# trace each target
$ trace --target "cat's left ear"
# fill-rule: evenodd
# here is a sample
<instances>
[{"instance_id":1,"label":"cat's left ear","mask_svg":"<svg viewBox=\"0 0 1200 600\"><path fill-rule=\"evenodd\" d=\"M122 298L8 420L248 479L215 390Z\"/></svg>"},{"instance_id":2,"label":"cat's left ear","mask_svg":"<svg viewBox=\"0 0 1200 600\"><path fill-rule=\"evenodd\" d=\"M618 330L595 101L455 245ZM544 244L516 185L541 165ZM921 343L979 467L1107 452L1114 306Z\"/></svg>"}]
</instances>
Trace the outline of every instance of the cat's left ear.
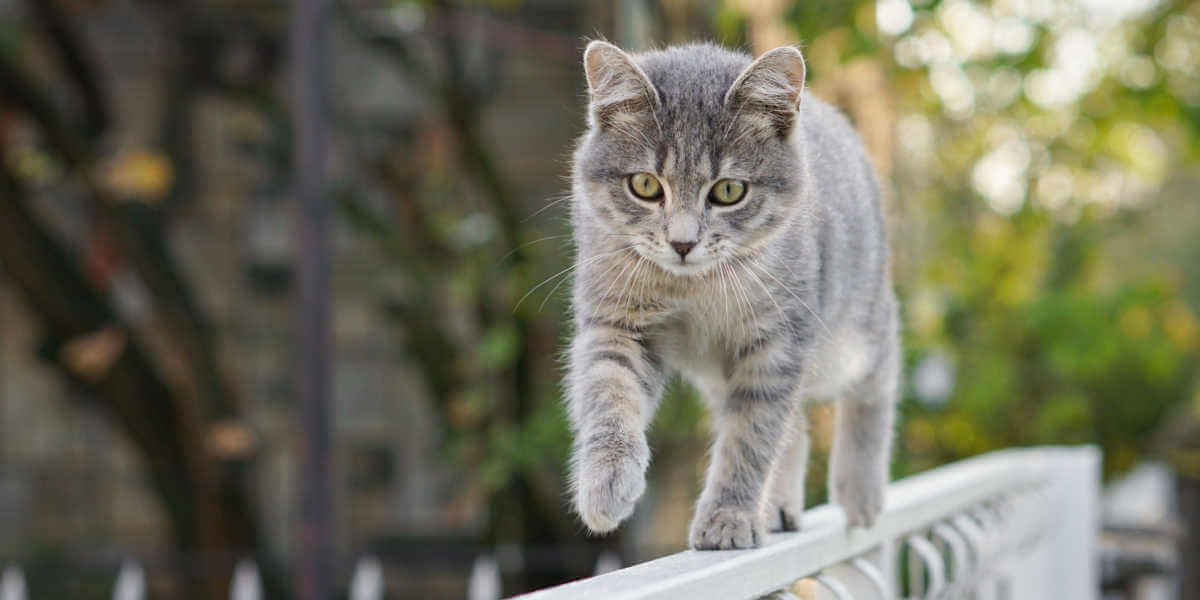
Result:
<instances>
[{"instance_id":1,"label":"cat's left ear","mask_svg":"<svg viewBox=\"0 0 1200 600\"><path fill-rule=\"evenodd\" d=\"M593 41L587 46L583 60L590 96L591 112L596 124L602 126L637 125L652 118L651 114L660 104L658 93L644 72L630 56L614 45L603 41Z\"/></svg>"},{"instance_id":2,"label":"cat's left ear","mask_svg":"<svg viewBox=\"0 0 1200 600\"><path fill-rule=\"evenodd\" d=\"M732 110L752 118L757 117L765 125L772 127L776 133L785 136L790 132L803 93L806 71L804 59L799 50L793 46L783 46L763 54L743 71L726 93L725 104Z\"/></svg>"}]
</instances>

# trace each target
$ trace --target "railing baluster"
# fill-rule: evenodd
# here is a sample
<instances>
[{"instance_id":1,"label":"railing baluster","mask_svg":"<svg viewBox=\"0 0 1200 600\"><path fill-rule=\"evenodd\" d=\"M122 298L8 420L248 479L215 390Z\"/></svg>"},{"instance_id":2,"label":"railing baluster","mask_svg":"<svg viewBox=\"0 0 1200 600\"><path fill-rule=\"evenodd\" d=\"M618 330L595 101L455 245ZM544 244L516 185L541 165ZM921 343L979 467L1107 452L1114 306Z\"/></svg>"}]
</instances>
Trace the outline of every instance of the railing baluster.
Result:
<instances>
[{"instance_id":1,"label":"railing baluster","mask_svg":"<svg viewBox=\"0 0 1200 600\"><path fill-rule=\"evenodd\" d=\"M938 599L946 583L943 558L930 541L918 535L912 535L907 538L908 547L915 552L924 564L926 570L929 574L929 586L924 591L923 597L928 600Z\"/></svg>"},{"instance_id":2,"label":"railing baluster","mask_svg":"<svg viewBox=\"0 0 1200 600\"><path fill-rule=\"evenodd\" d=\"M888 590L888 585L879 569L872 563L868 560L862 557L856 557L849 564L857 570L871 583L878 595L879 600L890 600L890 594Z\"/></svg>"},{"instance_id":3,"label":"railing baluster","mask_svg":"<svg viewBox=\"0 0 1200 600\"><path fill-rule=\"evenodd\" d=\"M27 590L24 575L21 569L15 566L10 566L5 568L2 574L0 574L0 600L27 600Z\"/></svg>"},{"instance_id":4,"label":"railing baluster","mask_svg":"<svg viewBox=\"0 0 1200 600\"><path fill-rule=\"evenodd\" d=\"M908 592L911 598L923 598L926 587L925 583L924 564L917 552L910 548L907 553L908 587ZM902 549L907 544L901 544Z\"/></svg>"},{"instance_id":5,"label":"railing baluster","mask_svg":"<svg viewBox=\"0 0 1200 600\"><path fill-rule=\"evenodd\" d=\"M952 558L953 572L947 579L951 584L960 583L965 585L971 575L973 569L969 562L969 558L966 544L958 532L946 523L941 523L934 526L932 530L933 534L944 542L950 549Z\"/></svg>"},{"instance_id":6,"label":"railing baluster","mask_svg":"<svg viewBox=\"0 0 1200 600\"><path fill-rule=\"evenodd\" d=\"M835 578L826 574L817 574L813 578L831 592L832 592L837 600L853 600L853 597L845 587Z\"/></svg>"},{"instance_id":7,"label":"railing baluster","mask_svg":"<svg viewBox=\"0 0 1200 600\"><path fill-rule=\"evenodd\" d=\"M975 522L966 515L957 515L951 519L951 523L959 532L966 541L969 549L972 553L974 562L978 569L986 560L984 543L985 545L984 535Z\"/></svg>"}]
</instances>

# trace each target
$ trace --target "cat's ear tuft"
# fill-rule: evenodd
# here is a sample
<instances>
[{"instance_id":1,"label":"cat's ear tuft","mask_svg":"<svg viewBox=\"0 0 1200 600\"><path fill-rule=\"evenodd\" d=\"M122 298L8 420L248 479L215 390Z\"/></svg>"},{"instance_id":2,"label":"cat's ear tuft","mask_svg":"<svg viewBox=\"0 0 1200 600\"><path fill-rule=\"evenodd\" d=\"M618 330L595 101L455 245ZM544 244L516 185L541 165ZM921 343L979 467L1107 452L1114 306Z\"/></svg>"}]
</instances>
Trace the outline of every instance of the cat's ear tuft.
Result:
<instances>
[{"instance_id":1,"label":"cat's ear tuft","mask_svg":"<svg viewBox=\"0 0 1200 600\"><path fill-rule=\"evenodd\" d=\"M592 41L584 52L583 60L589 91L591 113L597 125L603 126L640 120L643 116L648 117L651 111L658 107L659 99L656 90L646 75L630 56L613 44L601 41Z\"/></svg>"},{"instance_id":2,"label":"cat's ear tuft","mask_svg":"<svg viewBox=\"0 0 1200 600\"><path fill-rule=\"evenodd\" d=\"M786 135L790 130L803 93L806 73L805 61L799 50L793 46L783 46L763 54L742 72L726 93L725 102L728 107L741 113L766 117L779 134Z\"/></svg>"}]
</instances>

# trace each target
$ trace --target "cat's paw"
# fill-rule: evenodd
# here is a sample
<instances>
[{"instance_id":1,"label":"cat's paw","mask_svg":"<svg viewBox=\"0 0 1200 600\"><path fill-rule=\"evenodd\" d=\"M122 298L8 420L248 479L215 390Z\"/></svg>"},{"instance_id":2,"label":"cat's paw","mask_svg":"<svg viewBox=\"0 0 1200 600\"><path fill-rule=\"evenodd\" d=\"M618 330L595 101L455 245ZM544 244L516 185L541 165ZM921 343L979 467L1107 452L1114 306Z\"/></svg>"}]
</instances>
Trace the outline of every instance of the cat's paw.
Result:
<instances>
[{"instance_id":1,"label":"cat's paw","mask_svg":"<svg viewBox=\"0 0 1200 600\"><path fill-rule=\"evenodd\" d=\"M729 507L718 507L706 506L702 504L692 523L689 538L689 545L696 550L720 550L754 548L760 546L765 538L764 525L758 511Z\"/></svg>"},{"instance_id":2,"label":"cat's paw","mask_svg":"<svg viewBox=\"0 0 1200 600\"><path fill-rule=\"evenodd\" d=\"M645 469L648 462L649 450L643 435L639 433L627 436L613 444L604 444L583 449L579 462L576 486L576 510L586 526L592 533L606 533L613 530L633 513L637 501L645 491Z\"/></svg>"},{"instance_id":3,"label":"cat's paw","mask_svg":"<svg viewBox=\"0 0 1200 600\"><path fill-rule=\"evenodd\" d=\"M766 527L769 532L795 532L801 530L802 520L802 511L798 511L783 507L771 506L766 514Z\"/></svg>"},{"instance_id":4,"label":"cat's paw","mask_svg":"<svg viewBox=\"0 0 1200 600\"><path fill-rule=\"evenodd\" d=\"M886 483L876 478L866 477L853 477L844 476L836 477L832 489L834 503L843 507L848 527L872 527L883 508L885 500Z\"/></svg>"}]
</instances>

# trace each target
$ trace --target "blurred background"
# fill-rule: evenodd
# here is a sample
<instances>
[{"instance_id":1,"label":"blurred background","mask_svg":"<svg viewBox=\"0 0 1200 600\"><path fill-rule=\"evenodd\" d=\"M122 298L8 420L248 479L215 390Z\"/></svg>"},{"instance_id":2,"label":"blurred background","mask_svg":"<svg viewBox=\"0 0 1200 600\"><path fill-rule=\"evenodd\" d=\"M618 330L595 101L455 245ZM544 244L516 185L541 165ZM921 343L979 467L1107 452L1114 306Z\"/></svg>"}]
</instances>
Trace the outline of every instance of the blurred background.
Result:
<instances>
[{"instance_id":1,"label":"blurred background","mask_svg":"<svg viewBox=\"0 0 1200 600\"><path fill-rule=\"evenodd\" d=\"M604 37L632 51L704 39L755 52L799 41L808 61L810 93L840 105L858 127L884 180L904 322L907 372L892 475L896 478L997 448L1035 444L1098 443L1112 489L1106 502L1106 586L1116 595L1200 598L1200 169L1200 2L1179 0L577 0L331 0L322 19L331 277L329 448L333 584L344 595L356 559L374 555L391 598L465 598L472 565L487 556L507 595L589 575L602 555L609 564L627 564L682 549L707 447L707 419L692 390L675 383L651 431L651 484L632 522L612 538L590 539L569 511L563 472L569 444L558 388L572 253L567 222L569 154L585 123L586 90L579 59L587 38ZM120 564L137 559L151 597L224 598L237 560L254 558L269 597L292 597L305 528L300 507L307 441L297 390L298 331L307 317L298 303L293 75L314 66L296 60L288 44L292 5L262 0L0 0L0 565L20 565L32 598L109 598ZM822 503L832 411L816 407L809 501ZM1149 588L1125 577L1132 570L1156 582Z\"/></svg>"}]
</instances>

